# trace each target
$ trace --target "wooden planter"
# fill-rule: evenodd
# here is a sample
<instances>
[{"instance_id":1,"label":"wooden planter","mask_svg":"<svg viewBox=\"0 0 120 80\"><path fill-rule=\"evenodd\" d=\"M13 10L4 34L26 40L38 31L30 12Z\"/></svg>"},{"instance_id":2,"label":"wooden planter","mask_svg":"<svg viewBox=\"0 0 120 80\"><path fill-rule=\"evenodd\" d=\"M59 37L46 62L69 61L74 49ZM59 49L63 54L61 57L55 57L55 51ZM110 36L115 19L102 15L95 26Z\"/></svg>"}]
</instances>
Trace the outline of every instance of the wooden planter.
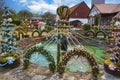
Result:
<instances>
[{"instance_id":1,"label":"wooden planter","mask_svg":"<svg viewBox=\"0 0 120 80\"><path fill-rule=\"evenodd\" d=\"M120 77L120 71L118 71L118 68L115 68L115 70L111 70L109 69L109 65L108 65L104 63L104 70L108 73L117 77ZM119 70L120 70L120 69L119 68Z\"/></svg>"},{"instance_id":2,"label":"wooden planter","mask_svg":"<svg viewBox=\"0 0 120 80\"><path fill-rule=\"evenodd\" d=\"M7 68L10 69L18 67L20 64L20 59L16 59L13 64L8 64L4 66L3 67L3 68ZM1 63L0 61L0 64L4 64L5 63Z\"/></svg>"}]
</instances>

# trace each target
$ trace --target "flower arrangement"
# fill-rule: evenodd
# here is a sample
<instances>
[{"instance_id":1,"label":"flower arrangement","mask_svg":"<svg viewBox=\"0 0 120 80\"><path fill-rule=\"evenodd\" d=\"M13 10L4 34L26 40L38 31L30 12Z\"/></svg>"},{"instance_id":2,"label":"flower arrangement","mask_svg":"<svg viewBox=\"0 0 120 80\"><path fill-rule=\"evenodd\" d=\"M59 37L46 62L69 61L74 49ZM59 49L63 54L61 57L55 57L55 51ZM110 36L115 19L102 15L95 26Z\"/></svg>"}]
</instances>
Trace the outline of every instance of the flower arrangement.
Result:
<instances>
[{"instance_id":1,"label":"flower arrangement","mask_svg":"<svg viewBox=\"0 0 120 80\"><path fill-rule=\"evenodd\" d=\"M114 47L116 48L109 48L106 52L110 57L110 59L106 59L104 62L104 68L106 71L107 72L111 74L116 76L120 76L119 74L120 72L120 67L119 69L120 63L120 58L119 60L120 56L119 52L120 48L118 47Z\"/></svg>"},{"instance_id":2,"label":"flower arrangement","mask_svg":"<svg viewBox=\"0 0 120 80\"><path fill-rule=\"evenodd\" d=\"M99 68L97 63L93 57L83 46L79 45L72 50L68 52L66 52L66 53L59 65L59 70L58 68L59 72L58 70L59 74L63 74L63 73L65 70L65 66L66 66L68 61L69 61L71 57L76 55L85 57L88 61L92 69L92 73L94 78L98 78L97 77L99 73Z\"/></svg>"},{"instance_id":3,"label":"flower arrangement","mask_svg":"<svg viewBox=\"0 0 120 80\"><path fill-rule=\"evenodd\" d=\"M119 51L119 47L114 47L116 48L110 48L106 50L106 54L111 57L112 56L114 56L116 52L117 53Z\"/></svg>"},{"instance_id":4,"label":"flower arrangement","mask_svg":"<svg viewBox=\"0 0 120 80\"><path fill-rule=\"evenodd\" d=\"M113 75L118 76L120 77L120 73L119 75L120 71L120 68L117 66L118 65L112 62L108 59L106 61L105 59L104 65L104 69L109 73Z\"/></svg>"}]
</instances>

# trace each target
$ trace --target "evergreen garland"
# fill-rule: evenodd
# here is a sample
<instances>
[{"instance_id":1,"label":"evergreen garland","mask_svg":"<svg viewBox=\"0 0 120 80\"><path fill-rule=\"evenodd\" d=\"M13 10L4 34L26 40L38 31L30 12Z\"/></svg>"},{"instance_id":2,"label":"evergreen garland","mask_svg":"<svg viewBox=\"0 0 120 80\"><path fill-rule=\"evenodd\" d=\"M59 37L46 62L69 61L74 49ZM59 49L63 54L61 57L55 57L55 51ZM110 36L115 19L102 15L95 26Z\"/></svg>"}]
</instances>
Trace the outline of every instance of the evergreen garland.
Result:
<instances>
[{"instance_id":1,"label":"evergreen garland","mask_svg":"<svg viewBox=\"0 0 120 80\"><path fill-rule=\"evenodd\" d=\"M60 19L64 19L68 17L70 12L70 10L68 6L65 6L63 5L57 8L57 14L59 15ZM66 10L65 11L65 9L66 9Z\"/></svg>"},{"instance_id":2,"label":"evergreen garland","mask_svg":"<svg viewBox=\"0 0 120 80\"><path fill-rule=\"evenodd\" d=\"M25 52L24 58L24 62L23 66L24 64L24 69L27 69L30 64L30 61L29 61L31 57L32 54L34 54L34 52L39 52L39 54L41 54L45 56L49 62L52 62L49 64L49 68L51 72L55 72L56 67L55 64L54 59L50 54L49 52L44 49L43 50L43 46L35 46L28 48Z\"/></svg>"}]
</instances>

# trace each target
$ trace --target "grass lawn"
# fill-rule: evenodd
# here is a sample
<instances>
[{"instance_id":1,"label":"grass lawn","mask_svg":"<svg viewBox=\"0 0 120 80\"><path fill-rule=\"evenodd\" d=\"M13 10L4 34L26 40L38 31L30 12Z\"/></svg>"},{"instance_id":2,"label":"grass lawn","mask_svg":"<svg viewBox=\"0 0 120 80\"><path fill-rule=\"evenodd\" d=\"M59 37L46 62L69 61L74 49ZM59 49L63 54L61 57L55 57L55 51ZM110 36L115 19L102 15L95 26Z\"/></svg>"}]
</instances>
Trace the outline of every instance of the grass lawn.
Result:
<instances>
[{"instance_id":1,"label":"grass lawn","mask_svg":"<svg viewBox=\"0 0 120 80\"><path fill-rule=\"evenodd\" d=\"M102 64L105 58L107 58L107 55L106 55L104 50L98 47L93 46L89 45L84 45L87 50L91 52L91 55L92 53L94 57L98 63Z\"/></svg>"}]
</instances>

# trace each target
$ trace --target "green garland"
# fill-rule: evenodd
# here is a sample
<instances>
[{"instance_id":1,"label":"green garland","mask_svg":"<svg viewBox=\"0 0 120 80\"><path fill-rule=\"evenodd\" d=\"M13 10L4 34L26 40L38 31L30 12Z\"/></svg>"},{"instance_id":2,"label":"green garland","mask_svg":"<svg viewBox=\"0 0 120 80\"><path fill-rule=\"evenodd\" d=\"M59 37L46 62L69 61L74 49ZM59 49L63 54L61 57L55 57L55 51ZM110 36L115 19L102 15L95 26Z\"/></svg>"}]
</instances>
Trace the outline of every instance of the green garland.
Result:
<instances>
[{"instance_id":1,"label":"green garland","mask_svg":"<svg viewBox=\"0 0 120 80\"><path fill-rule=\"evenodd\" d=\"M34 30L32 33L32 37L33 37L35 32L37 32L40 37L40 33L39 30Z\"/></svg>"},{"instance_id":2,"label":"green garland","mask_svg":"<svg viewBox=\"0 0 120 80\"><path fill-rule=\"evenodd\" d=\"M43 32L47 32L48 34L48 31L46 30L42 30L40 34L41 37Z\"/></svg>"},{"instance_id":3,"label":"green garland","mask_svg":"<svg viewBox=\"0 0 120 80\"><path fill-rule=\"evenodd\" d=\"M101 33L102 33L105 39L106 37L106 35L104 31L97 31L95 35L96 38L100 32Z\"/></svg>"},{"instance_id":4,"label":"green garland","mask_svg":"<svg viewBox=\"0 0 120 80\"><path fill-rule=\"evenodd\" d=\"M88 61L90 65L92 68L92 72L93 78L96 78L92 80L97 80L97 77L99 73L99 69L98 65L93 56L94 55L91 55L86 49L79 47L75 47L77 48L73 48L75 49L68 52L66 52L66 53L59 65L59 69L58 70L59 74L63 74L65 70L65 68L67 64L67 63L70 59L72 56L76 56L77 54L78 57L81 56L85 57Z\"/></svg>"},{"instance_id":5,"label":"green garland","mask_svg":"<svg viewBox=\"0 0 120 80\"><path fill-rule=\"evenodd\" d=\"M31 55L35 52L39 52L39 54L41 54L45 56L49 62L52 62L49 64L49 68L51 72L55 72L56 67L55 64L54 59L50 54L49 52L43 49L43 46L35 46L28 48L25 52L24 58L24 62L23 66L24 64L24 69L27 69L30 63L30 61L29 61L31 57Z\"/></svg>"},{"instance_id":6,"label":"green garland","mask_svg":"<svg viewBox=\"0 0 120 80\"><path fill-rule=\"evenodd\" d=\"M89 33L92 33L93 37L95 37L95 32L91 30L87 31L85 34L85 36L89 36Z\"/></svg>"},{"instance_id":7,"label":"green garland","mask_svg":"<svg viewBox=\"0 0 120 80\"><path fill-rule=\"evenodd\" d=\"M58 7L57 10L57 14L59 15L60 19L64 19L68 17L70 12L70 10L68 6L63 6L65 5ZM64 12L65 10L63 9L66 9L66 12Z\"/></svg>"}]
</instances>

